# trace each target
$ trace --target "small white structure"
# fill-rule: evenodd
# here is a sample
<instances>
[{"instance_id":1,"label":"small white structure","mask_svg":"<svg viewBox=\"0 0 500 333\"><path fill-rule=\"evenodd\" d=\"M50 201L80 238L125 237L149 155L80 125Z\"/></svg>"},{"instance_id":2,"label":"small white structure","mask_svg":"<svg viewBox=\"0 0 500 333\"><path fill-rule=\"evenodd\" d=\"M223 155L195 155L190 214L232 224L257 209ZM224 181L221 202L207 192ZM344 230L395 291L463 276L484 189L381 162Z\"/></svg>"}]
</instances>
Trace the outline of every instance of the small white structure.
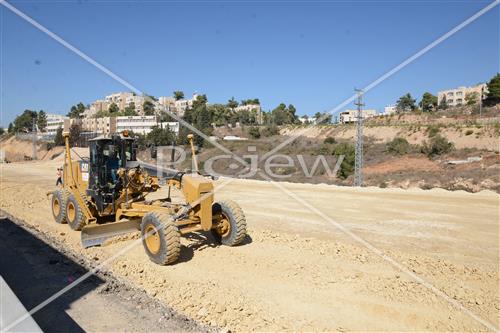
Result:
<instances>
[{"instance_id":1,"label":"small white structure","mask_svg":"<svg viewBox=\"0 0 500 333\"><path fill-rule=\"evenodd\" d=\"M357 121L357 118L358 110L345 110L339 114L339 122L344 124L347 123L352 123ZM365 110L361 110L363 119L372 118L370 117L375 117L377 114L376 110L372 109L367 109Z\"/></svg>"},{"instance_id":2,"label":"small white structure","mask_svg":"<svg viewBox=\"0 0 500 333\"><path fill-rule=\"evenodd\" d=\"M248 140L247 138L243 138L238 136L230 135L228 135L223 137L223 140L228 141L241 141Z\"/></svg>"},{"instance_id":3,"label":"small white structure","mask_svg":"<svg viewBox=\"0 0 500 333\"><path fill-rule=\"evenodd\" d=\"M316 118L314 117L303 116L298 118L298 120L303 124L315 124L316 122Z\"/></svg>"},{"instance_id":4,"label":"small white structure","mask_svg":"<svg viewBox=\"0 0 500 333\"><path fill-rule=\"evenodd\" d=\"M179 122L161 122L160 125L161 128L168 128L168 129L176 134L180 133L179 132L180 125Z\"/></svg>"},{"instance_id":5,"label":"small white structure","mask_svg":"<svg viewBox=\"0 0 500 333\"><path fill-rule=\"evenodd\" d=\"M391 115L396 113L397 111L396 106L394 105L387 105L389 106L384 107L384 111L382 115Z\"/></svg>"}]
</instances>

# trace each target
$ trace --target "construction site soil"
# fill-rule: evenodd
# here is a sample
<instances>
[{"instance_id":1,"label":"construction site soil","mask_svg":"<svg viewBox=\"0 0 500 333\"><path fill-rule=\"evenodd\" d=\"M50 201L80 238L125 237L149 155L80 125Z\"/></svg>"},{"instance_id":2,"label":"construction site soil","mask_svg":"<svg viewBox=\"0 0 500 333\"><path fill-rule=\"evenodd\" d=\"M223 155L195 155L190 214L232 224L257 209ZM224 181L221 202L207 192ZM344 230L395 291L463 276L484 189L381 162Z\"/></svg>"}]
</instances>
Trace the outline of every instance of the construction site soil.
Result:
<instances>
[{"instance_id":1,"label":"construction site soil","mask_svg":"<svg viewBox=\"0 0 500 333\"><path fill-rule=\"evenodd\" d=\"M46 192L54 190L56 169L62 161L47 161L1 164L0 209L24 222L30 228L50 235L49 242L65 249L86 262L103 263L123 248L130 247L125 253L107 263L101 270L123 284L141 290L176 313L186 316L202 324L237 331L368 331L485 331L499 327L499 195L488 190L473 194L459 191L408 189L351 188L320 184L273 183L253 180L221 179L216 183L216 199L233 199L242 206L248 221L249 235L242 246L224 247L216 245L208 233L183 238L180 262L170 266L159 266L149 261L136 235L99 247L82 249L78 232L71 231L67 225L58 225L53 220Z\"/></svg>"}]
</instances>

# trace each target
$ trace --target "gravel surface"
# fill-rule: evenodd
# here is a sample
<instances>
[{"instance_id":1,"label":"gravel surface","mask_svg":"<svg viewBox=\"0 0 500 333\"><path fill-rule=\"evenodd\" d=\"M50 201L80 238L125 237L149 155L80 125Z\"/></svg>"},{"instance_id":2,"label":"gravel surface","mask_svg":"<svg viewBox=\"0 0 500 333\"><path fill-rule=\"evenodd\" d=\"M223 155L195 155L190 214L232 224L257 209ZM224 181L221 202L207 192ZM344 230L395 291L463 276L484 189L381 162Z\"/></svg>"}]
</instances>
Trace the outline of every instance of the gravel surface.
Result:
<instances>
[{"instance_id":1,"label":"gravel surface","mask_svg":"<svg viewBox=\"0 0 500 333\"><path fill-rule=\"evenodd\" d=\"M217 190L216 199L232 199L239 203L247 216L250 236L242 246L232 248L216 246L210 236L202 234L183 239L180 262L170 266L158 266L149 261L140 243L105 267L107 272L116 279L145 292L151 297L179 313L209 326L239 331L257 330L262 331L292 330L339 331L486 331L486 327L421 284L336 227L335 222L363 239L413 273L424 279L483 320L498 328L500 304L498 293L499 251L499 195L491 192L470 193L439 190L359 189L322 185L279 183L308 204L300 203L267 182L236 180ZM54 223L50 211L50 202L44 194L54 188L56 163L51 161L2 165L0 209L25 221L33 228L50 235L54 243L60 244L87 261L102 262L135 240L115 242L100 248L81 249L78 233L70 230L68 226Z\"/></svg>"}]
</instances>

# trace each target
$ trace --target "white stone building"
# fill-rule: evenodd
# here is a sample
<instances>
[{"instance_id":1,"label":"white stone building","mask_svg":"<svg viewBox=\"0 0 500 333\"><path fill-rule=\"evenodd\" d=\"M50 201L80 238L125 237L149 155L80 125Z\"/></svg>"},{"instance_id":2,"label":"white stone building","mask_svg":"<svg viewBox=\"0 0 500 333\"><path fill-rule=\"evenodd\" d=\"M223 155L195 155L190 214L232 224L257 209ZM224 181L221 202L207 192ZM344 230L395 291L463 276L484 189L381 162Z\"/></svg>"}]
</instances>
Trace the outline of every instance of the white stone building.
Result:
<instances>
[{"instance_id":1,"label":"white stone building","mask_svg":"<svg viewBox=\"0 0 500 333\"><path fill-rule=\"evenodd\" d=\"M345 110L339 114L339 122L344 124L347 123L352 123L357 121L357 118L358 110ZM377 116L377 111L373 109L365 109L367 110L362 110L362 115L363 119L365 119Z\"/></svg>"},{"instance_id":2,"label":"white stone building","mask_svg":"<svg viewBox=\"0 0 500 333\"><path fill-rule=\"evenodd\" d=\"M57 114L47 114L47 119L46 134L51 136L52 135L56 135L57 131L59 127L63 128L64 120L69 118L65 116Z\"/></svg>"},{"instance_id":3,"label":"white stone building","mask_svg":"<svg viewBox=\"0 0 500 333\"><path fill-rule=\"evenodd\" d=\"M438 92L438 106L444 98L448 106L458 106L467 104L466 97L468 94L477 93L477 100L479 101L481 94L485 95L487 92L487 84L479 84L479 85L468 87L460 87L453 89L441 91Z\"/></svg>"},{"instance_id":4,"label":"white stone building","mask_svg":"<svg viewBox=\"0 0 500 333\"><path fill-rule=\"evenodd\" d=\"M384 106L384 111L382 115L391 115L396 113L397 111L397 109L395 105L389 105L385 107Z\"/></svg>"},{"instance_id":5,"label":"white stone building","mask_svg":"<svg viewBox=\"0 0 500 333\"><path fill-rule=\"evenodd\" d=\"M121 132L124 130L132 131L139 134L146 134L150 132L154 126L158 125L156 118L156 116L117 116L116 119L116 132Z\"/></svg>"}]
</instances>

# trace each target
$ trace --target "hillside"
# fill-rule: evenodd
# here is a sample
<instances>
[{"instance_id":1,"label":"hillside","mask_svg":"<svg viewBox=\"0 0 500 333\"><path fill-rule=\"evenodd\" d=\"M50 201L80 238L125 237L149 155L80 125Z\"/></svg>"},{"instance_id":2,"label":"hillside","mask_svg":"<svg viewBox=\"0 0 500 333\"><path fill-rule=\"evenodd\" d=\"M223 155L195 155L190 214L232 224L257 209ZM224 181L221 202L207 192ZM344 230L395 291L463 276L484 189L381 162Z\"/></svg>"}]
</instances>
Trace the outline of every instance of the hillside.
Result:
<instances>
[{"instance_id":1,"label":"hillside","mask_svg":"<svg viewBox=\"0 0 500 333\"><path fill-rule=\"evenodd\" d=\"M364 132L365 136L365 185L370 186L407 188L412 187L427 189L436 187L452 190L462 190L473 192L488 189L499 192L500 188L499 167L500 167L499 144L500 125L497 118L490 118L477 121L459 119L435 118L430 121L424 117L400 117L394 116L381 122L380 119L367 122ZM300 159L304 162L308 170L311 170L319 155L323 155L332 170L336 160L333 152L342 144L353 146L356 128L352 125L292 126L280 128L280 134L267 137L262 136L258 139L251 139L248 133L248 128L217 128L214 134L220 138L226 135L234 135L250 138L246 141L221 141L219 142L236 154L250 159L248 146L254 146L257 155L262 156L281 142L292 136L298 138L277 153L290 155L294 166L279 168L275 172L278 176L271 179L302 183L321 183L343 185L352 185L353 177L349 171L345 179L329 177L321 163L311 177L304 175ZM453 144L454 149L448 152L430 157L420 151L436 135L441 136ZM214 170L226 175L237 176L245 173L242 168L230 168L235 161L230 159L220 159L213 163ZM388 151L388 143L397 138L405 138L411 146L406 153L399 154ZM200 150L199 162L203 166L210 158L223 154L215 147L205 147ZM178 167L186 169L190 169L190 161L189 157ZM454 165L447 162L459 160L468 163ZM260 161L258 165L261 171L265 169L265 161ZM287 162L282 158L278 157L274 162ZM262 179L257 173L249 178ZM327 138L336 142L329 144L324 142Z\"/></svg>"}]
</instances>

